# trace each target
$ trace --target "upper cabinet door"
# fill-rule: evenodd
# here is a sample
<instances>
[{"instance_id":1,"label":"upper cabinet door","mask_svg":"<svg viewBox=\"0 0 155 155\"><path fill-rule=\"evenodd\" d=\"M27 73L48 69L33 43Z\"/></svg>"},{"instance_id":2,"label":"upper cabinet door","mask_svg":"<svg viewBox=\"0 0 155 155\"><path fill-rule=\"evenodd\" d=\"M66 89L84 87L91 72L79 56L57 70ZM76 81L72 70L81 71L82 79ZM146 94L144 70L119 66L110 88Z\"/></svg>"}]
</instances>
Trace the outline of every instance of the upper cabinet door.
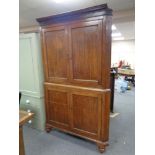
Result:
<instances>
[{"instance_id":1,"label":"upper cabinet door","mask_svg":"<svg viewBox=\"0 0 155 155\"><path fill-rule=\"evenodd\" d=\"M44 62L45 78L47 82L56 82L60 83L68 81L69 73L69 52L68 47L69 47L68 43L67 28L64 26L56 26L58 27L47 28L43 29L42 37L43 41L43 58Z\"/></svg>"},{"instance_id":2,"label":"upper cabinet door","mask_svg":"<svg viewBox=\"0 0 155 155\"><path fill-rule=\"evenodd\" d=\"M70 25L70 34L69 32L70 38L70 49L72 57L72 59L70 63L72 76L71 78L73 84L79 84L85 86L97 86L101 85L102 76L101 72L101 68L102 62L101 64L102 54L102 20L96 20L98 21L93 21L77 23L73 24Z\"/></svg>"}]
</instances>

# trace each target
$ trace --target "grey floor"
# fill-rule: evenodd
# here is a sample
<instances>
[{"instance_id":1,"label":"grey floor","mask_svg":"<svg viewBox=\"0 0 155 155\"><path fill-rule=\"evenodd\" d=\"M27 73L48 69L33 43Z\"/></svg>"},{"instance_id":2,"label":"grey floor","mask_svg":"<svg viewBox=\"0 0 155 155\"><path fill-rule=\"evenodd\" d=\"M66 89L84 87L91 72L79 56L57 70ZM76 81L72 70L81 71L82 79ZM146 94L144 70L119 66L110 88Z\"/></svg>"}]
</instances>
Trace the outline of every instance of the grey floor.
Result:
<instances>
[{"instance_id":1,"label":"grey floor","mask_svg":"<svg viewBox=\"0 0 155 155\"><path fill-rule=\"evenodd\" d=\"M97 146L93 143L89 141L72 136L55 130L48 134L45 132L41 132L26 126L24 128L24 135L25 149L26 155L98 155L100 154L97 149ZM120 113L119 115L113 118L111 118L110 123L110 137L109 141L110 145L108 146L106 150L103 154L106 155L134 155L135 153L135 136L134 131L135 125L134 121L135 115L135 93L133 87L132 90L124 93L115 93L115 103L114 112Z\"/></svg>"}]
</instances>

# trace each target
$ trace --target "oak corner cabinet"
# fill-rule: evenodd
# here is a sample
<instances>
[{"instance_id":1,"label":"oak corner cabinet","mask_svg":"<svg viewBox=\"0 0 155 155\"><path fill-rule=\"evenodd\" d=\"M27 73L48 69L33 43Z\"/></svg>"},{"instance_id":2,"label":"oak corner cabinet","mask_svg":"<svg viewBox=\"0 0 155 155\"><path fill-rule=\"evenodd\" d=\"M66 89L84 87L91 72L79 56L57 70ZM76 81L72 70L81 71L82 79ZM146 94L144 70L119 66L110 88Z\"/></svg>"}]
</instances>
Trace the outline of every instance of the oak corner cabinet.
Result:
<instances>
[{"instance_id":1,"label":"oak corner cabinet","mask_svg":"<svg viewBox=\"0 0 155 155\"><path fill-rule=\"evenodd\" d=\"M110 94L110 75L111 53L111 34L112 10L105 4L96 6L80 10L57 15L39 18L37 20L41 26L42 50L45 79L44 86L45 90L46 124L46 131L50 132L53 127L61 130L87 139L95 142L98 146L100 152L104 152L105 148L108 145L109 129Z\"/></svg>"}]
</instances>

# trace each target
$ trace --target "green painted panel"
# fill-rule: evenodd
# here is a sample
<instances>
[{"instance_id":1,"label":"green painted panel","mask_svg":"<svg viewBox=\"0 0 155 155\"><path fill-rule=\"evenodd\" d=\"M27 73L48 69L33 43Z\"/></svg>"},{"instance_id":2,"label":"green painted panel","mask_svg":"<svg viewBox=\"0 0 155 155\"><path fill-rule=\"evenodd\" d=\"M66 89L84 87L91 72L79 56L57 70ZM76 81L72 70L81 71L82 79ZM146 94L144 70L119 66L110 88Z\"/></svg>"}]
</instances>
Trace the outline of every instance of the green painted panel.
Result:
<instances>
[{"instance_id":1,"label":"green painted panel","mask_svg":"<svg viewBox=\"0 0 155 155\"><path fill-rule=\"evenodd\" d=\"M44 130L45 128L45 113L44 102L44 98L36 98L24 95L22 95L20 103L20 108L21 110L25 110L25 111L29 110L34 113L34 117L31 125L29 126L34 126L32 127L40 130ZM26 102L29 101L29 103Z\"/></svg>"},{"instance_id":2,"label":"green painted panel","mask_svg":"<svg viewBox=\"0 0 155 155\"><path fill-rule=\"evenodd\" d=\"M27 122L26 125L26 126L37 129L44 131L45 131L45 122L43 122L40 120L36 118L34 118L30 121L33 121L31 123Z\"/></svg>"},{"instance_id":3,"label":"green painted panel","mask_svg":"<svg viewBox=\"0 0 155 155\"><path fill-rule=\"evenodd\" d=\"M31 46L31 42L30 38L26 38L24 39L20 39L19 48L19 77L20 81L19 86L20 84L20 90L26 90L32 92L36 92L36 90L34 78L34 73L33 60Z\"/></svg>"},{"instance_id":4,"label":"green painted panel","mask_svg":"<svg viewBox=\"0 0 155 155\"><path fill-rule=\"evenodd\" d=\"M44 104L43 85L43 80L44 82L43 76L43 72L42 57L41 52L40 37L38 33L31 33L27 34L20 34L19 45L19 85L20 85L19 89L22 93L22 95L20 105L20 109L25 110L25 111L29 110L35 114L31 124L29 125L37 129L44 130L45 128L45 111ZM29 103L26 102L29 101Z\"/></svg>"},{"instance_id":5,"label":"green painted panel","mask_svg":"<svg viewBox=\"0 0 155 155\"><path fill-rule=\"evenodd\" d=\"M42 58L40 41L40 37L38 33L32 33L28 34L22 34L20 35L19 46L19 74L20 84L19 82L20 87L20 91L21 91L26 95L28 95L36 97L43 97L43 80L44 82L43 75L43 69Z\"/></svg>"}]
</instances>

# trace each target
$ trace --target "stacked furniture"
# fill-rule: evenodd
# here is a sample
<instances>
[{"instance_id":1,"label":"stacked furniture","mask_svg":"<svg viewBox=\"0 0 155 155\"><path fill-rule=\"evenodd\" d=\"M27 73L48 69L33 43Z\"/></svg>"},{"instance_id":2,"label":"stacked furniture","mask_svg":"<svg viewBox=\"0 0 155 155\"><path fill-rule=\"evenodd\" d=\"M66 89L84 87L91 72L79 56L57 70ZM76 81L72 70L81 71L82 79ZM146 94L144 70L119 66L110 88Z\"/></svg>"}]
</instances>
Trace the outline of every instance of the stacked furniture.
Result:
<instances>
[{"instance_id":1,"label":"stacked furniture","mask_svg":"<svg viewBox=\"0 0 155 155\"><path fill-rule=\"evenodd\" d=\"M43 83L44 79L43 78L43 71L41 55L40 37L38 33L28 33L26 34L22 33L21 35L20 33L19 46L19 90L22 95L20 101L20 109L31 112L33 112L35 115L31 121L31 124L28 124L32 127L40 130L44 130L45 128L45 115L44 102Z\"/></svg>"},{"instance_id":2,"label":"stacked furniture","mask_svg":"<svg viewBox=\"0 0 155 155\"><path fill-rule=\"evenodd\" d=\"M133 69L128 68L130 69L127 68L118 68L118 75L125 76L125 80L130 82L134 85L132 86L135 86L135 70Z\"/></svg>"},{"instance_id":3,"label":"stacked furniture","mask_svg":"<svg viewBox=\"0 0 155 155\"><path fill-rule=\"evenodd\" d=\"M109 130L110 93L110 77L111 55L111 34L112 10L108 8L106 4L98 6L92 7L76 11L66 13L47 17L37 19L41 26L42 47L45 78L44 86L45 90L46 120L46 131L50 132L52 128L56 128L62 131L85 138L97 143L100 152L103 152L108 144Z\"/></svg>"}]
</instances>

